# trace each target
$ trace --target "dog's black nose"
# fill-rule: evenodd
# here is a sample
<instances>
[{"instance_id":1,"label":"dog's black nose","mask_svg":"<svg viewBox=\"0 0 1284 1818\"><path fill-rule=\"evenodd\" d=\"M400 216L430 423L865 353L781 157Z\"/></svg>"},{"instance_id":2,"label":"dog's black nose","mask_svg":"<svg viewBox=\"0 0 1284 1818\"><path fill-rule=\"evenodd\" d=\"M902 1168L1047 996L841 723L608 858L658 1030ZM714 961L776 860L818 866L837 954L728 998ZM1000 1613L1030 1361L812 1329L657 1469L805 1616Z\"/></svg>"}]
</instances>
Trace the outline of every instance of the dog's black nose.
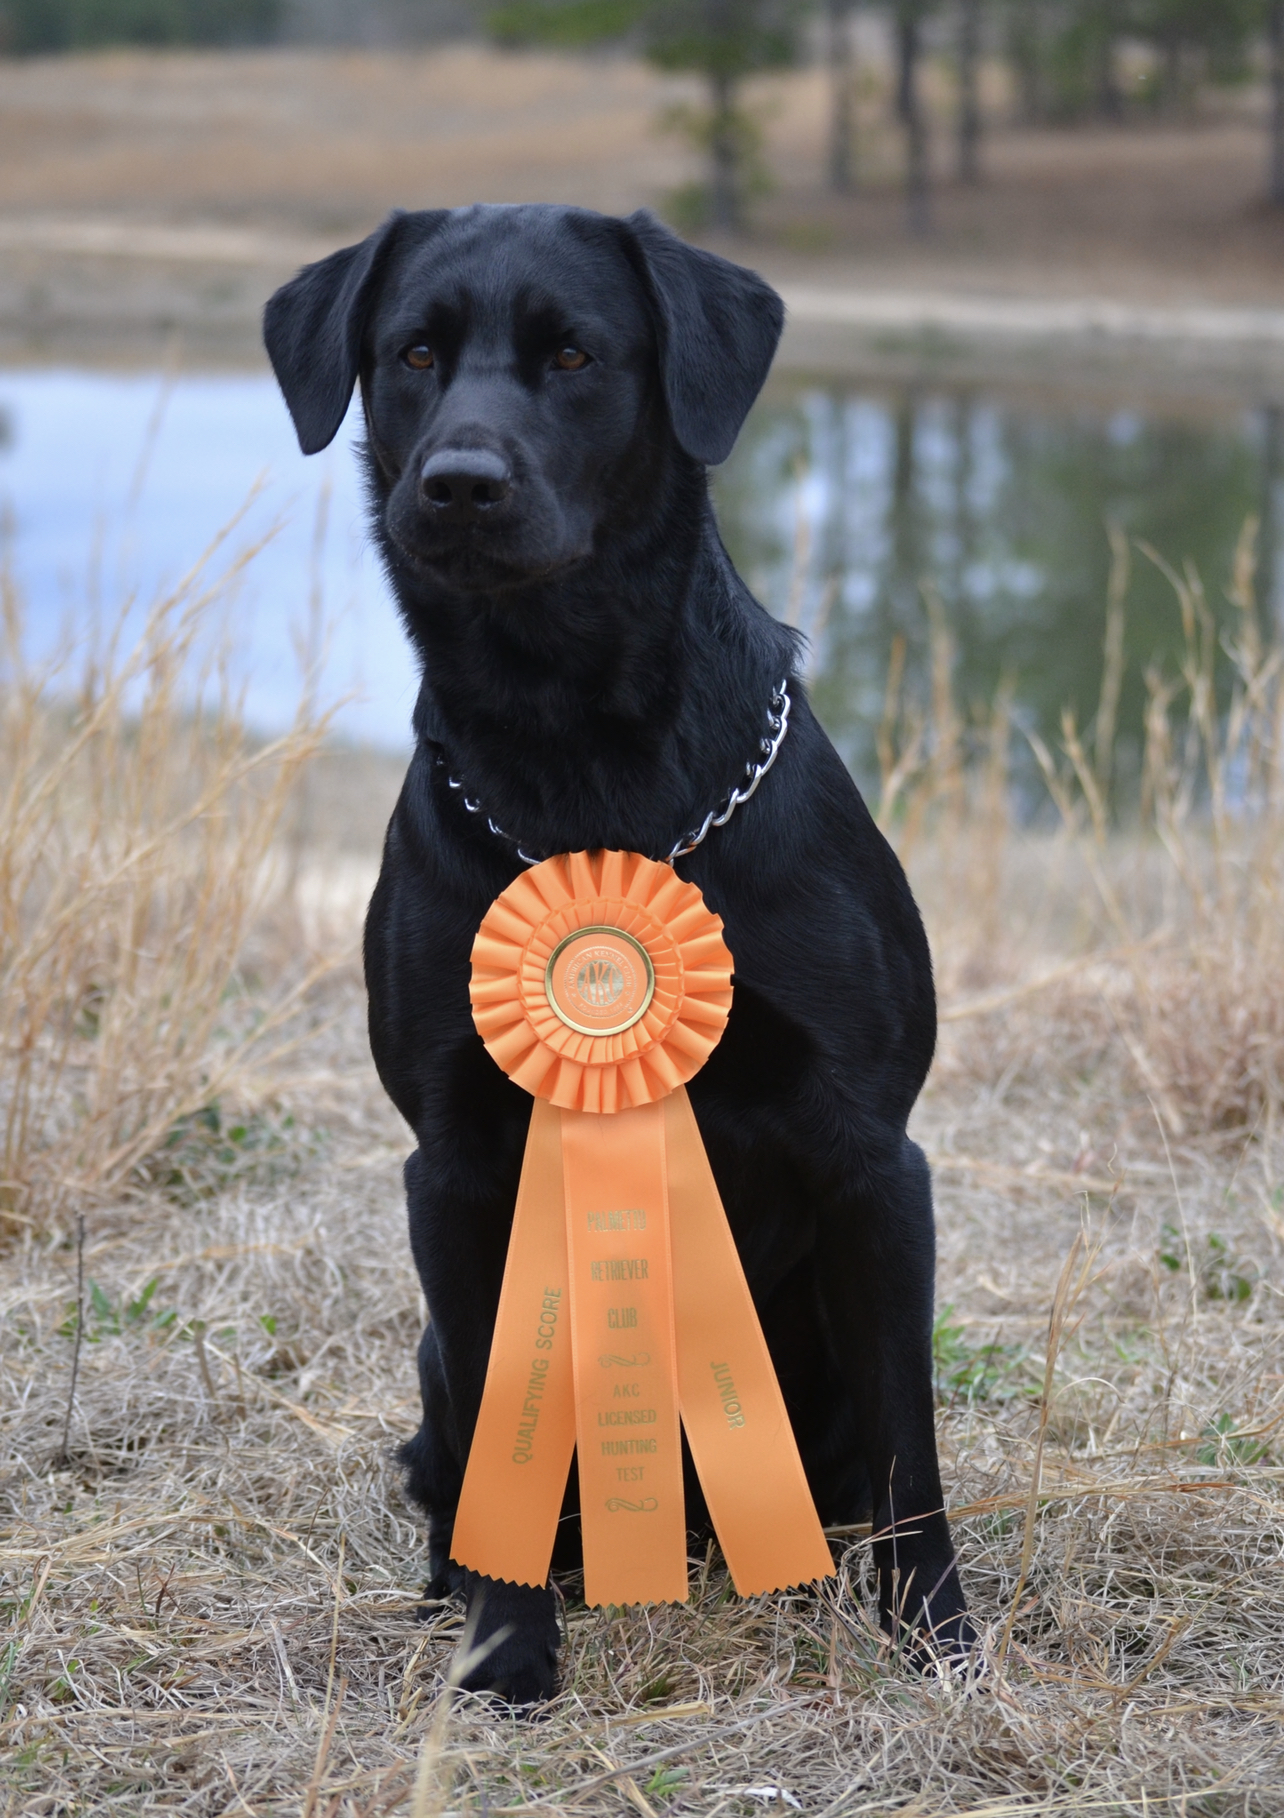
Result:
<instances>
[{"instance_id":1,"label":"dog's black nose","mask_svg":"<svg viewBox=\"0 0 1284 1818\"><path fill-rule=\"evenodd\" d=\"M503 502L510 489L511 473L507 463L497 453L481 448L447 448L429 456L421 468L420 493L423 503L435 511L465 519L484 512Z\"/></svg>"}]
</instances>

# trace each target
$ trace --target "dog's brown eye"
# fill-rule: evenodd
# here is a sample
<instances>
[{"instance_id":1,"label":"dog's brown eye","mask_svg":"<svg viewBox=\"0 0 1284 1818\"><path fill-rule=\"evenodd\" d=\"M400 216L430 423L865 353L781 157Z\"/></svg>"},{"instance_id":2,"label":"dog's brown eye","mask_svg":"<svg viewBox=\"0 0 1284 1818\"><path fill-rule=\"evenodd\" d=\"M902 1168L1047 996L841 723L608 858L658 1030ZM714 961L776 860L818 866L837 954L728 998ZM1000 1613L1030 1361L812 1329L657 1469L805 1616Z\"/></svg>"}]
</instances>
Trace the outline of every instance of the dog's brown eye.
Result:
<instances>
[{"instance_id":1,"label":"dog's brown eye","mask_svg":"<svg viewBox=\"0 0 1284 1818\"><path fill-rule=\"evenodd\" d=\"M434 364L434 357L433 350L426 343L418 343L406 349L402 356L405 364L414 370L421 371L431 368Z\"/></svg>"},{"instance_id":2,"label":"dog's brown eye","mask_svg":"<svg viewBox=\"0 0 1284 1818\"><path fill-rule=\"evenodd\" d=\"M570 345L560 348L555 356L556 363L562 370L571 371L576 371L584 367L588 361L588 356L583 350Z\"/></svg>"}]
</instances>

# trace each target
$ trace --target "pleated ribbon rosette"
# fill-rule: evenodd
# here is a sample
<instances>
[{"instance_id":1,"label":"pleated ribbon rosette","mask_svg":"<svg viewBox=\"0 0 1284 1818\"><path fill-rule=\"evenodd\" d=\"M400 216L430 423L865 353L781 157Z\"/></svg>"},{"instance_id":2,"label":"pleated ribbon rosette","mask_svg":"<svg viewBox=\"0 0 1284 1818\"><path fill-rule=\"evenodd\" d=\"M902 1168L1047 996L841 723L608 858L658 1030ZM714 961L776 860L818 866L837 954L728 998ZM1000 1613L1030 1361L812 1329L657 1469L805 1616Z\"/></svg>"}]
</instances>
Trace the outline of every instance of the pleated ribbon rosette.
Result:
<instances>
[{"instance_id":1,"label":"pleated ribbon rosette","mask_svg":"<svg viewBox=\"0 0 1284 1818\"><path fill-rule=\"evenodd\" d=\"M685 1088L722 1036L732 1001L732 961L719 919L671 868L636 854L610 851L552 858L526 871L497 898L481 924L472 951L471 996L475 1023L491 1056L535 1098L482 1401L456 1517L451 1557L489 1577L535 1586L545 1584L572 1455L577 1454L587 1603L598 1605L684 1601L689 1594L681 1442L683 1428L736 1589L745 1596L813 1581L833 1569L776 1378Z\"/></svg>"}]
</instances>

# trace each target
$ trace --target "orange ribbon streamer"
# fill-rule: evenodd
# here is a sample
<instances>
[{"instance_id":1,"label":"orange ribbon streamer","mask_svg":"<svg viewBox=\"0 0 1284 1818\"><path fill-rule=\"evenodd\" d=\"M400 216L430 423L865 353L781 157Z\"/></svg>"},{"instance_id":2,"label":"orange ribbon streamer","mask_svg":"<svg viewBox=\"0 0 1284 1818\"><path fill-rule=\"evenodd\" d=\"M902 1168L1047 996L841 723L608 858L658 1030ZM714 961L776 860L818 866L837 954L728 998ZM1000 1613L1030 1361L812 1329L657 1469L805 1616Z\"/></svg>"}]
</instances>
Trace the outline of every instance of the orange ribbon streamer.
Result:
<instances>
[{"instance_id":1,"label":"orange ribbon streamer","mask_svg":"<svg viewBox=\"0 0 1284 1818\"><path fill-rule=\"evenodd\" d=\"M535 1098L483 1398L456 1517L452 1557L486 1576L532 1585L545 1584L572 1453L578 1457L586 1600L590 1605L685 1601L688 1589L681 1441L683 1427L736 1589L748 1596L828 1576L832 1566L770 1359L685 1088L722 1033L730 1003L731 956L699 891L665 867L634 854L604 853L549 860L524 874L491 906L473 948L474 1018L492 1054Z\"/></svg>"}]
</instances>

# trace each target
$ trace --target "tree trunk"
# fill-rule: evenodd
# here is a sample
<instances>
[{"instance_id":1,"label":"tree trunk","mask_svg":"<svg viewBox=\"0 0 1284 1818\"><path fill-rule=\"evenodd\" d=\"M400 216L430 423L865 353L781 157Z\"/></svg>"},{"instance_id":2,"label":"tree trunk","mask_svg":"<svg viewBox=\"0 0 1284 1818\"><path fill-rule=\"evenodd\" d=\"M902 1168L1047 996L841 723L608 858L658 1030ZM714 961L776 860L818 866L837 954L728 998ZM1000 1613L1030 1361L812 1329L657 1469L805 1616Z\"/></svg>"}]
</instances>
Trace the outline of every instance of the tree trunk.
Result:
<instances>
[{"instance_id":1,"label":"tree trunk","mask_svg":"<svg viewBox=\"0 0 1284 1818\"><path fill-rule=\"evenodd\" d=\"M958 183L977 184L980 180L980 90L978 84L980 57L980 0L958 0Z\"/></svg>"},{"instance_id":2,"label":"tree trunk","mask_svg":"<svg viewBox=\"0 0 1284 1818\"><path fill-rule=\"evenodd\" d=\"M959 87L958 152L958 167L960 182L975 186L980 180L979 158L981 131L981 119L978 81L980 49L981 0L960 0L958 50Z\"/></svg>"},{"instance_id":3,"label":"tree trunk","mask_svg":"<svg viewBox=\"0 0 1284 1818\"><path fill-rule=\"evenodd\" d=\"M856 188L856 128L855 59L852 38L852 0L828 0L827 10L831 85L831 112L829 158L829 180L831 188L840 194L851 194Z\"/></svg>"},{"instance_id":4,"label":"tree trunk","mask_svg":"<svg viewBox=\"0 0 1284 1818\"><path fill-rule=\"evenodd\" d=\"M710 208L711 224L715 229L730 231L741 226L740 163L735 103L735 85L731 76L717 72L709 77L711 91L710 156Z\"/></svg>"},{"instance_id":5,"label":"tree trunk","mask_svg":"<svg viewBox=\"0 0 1284 1818\"><path fill-rule=\"evenodd\" d=\"M1043 87L1041 19L1039 0L1019 0L1018 4L1010 9L1007 33L1007 55L1016 72L1020 97L1020 116L1025 125L1039 124L1043 117Z\"/></svg>"},{"instance_id":6,"label":"tree trunk","mask_svg":"<svg viewBox=\"0 0 1284 1818\"><path fill-rule=\"evenodd\" d=\"M1271 113L1270 132L1269 194L1272 205L1284 207L1284 0L1272 0L1269 16Z\"/></svg>"},{"instance_id":7,"label":"tree trunk","mask_svg":"<svg viewBox=\"0 0 1284 1818\"><path fill-rule=\"evenodd\" d=\"M921 21L914 0L902 0L897 23L899 73L897 109L906 133L906 189L909 230L916 236L926 235L930 225L927 129L918 80L921 51Z\"/></svg>"},{"instance_id":8,"label":"tree trunk","mask_svg":"<svg viewBox=\"0 0 1284 1818\"><path fill-rule=\"evenodd\" d=\"M1116 68L1116 51L1118 32L1118 0L1104 0L1101 11L1101 28L1098 46L1098 104L1102 117L1116 123L1122 116L1123 106Z\"/></svg>"},{"instance_id":9,"label":"tree trunk","mask_svg":"<svg viewBox=\"0 0 1284 1818\"><path fill-rule=\"evenodd\" d=\"M1184 60L1182 39L1174 31L1167 39L1163 47L1163 99L1165 111L1174 116L1181 111L1182 101Z\"/></svg>"}]
</instances>

